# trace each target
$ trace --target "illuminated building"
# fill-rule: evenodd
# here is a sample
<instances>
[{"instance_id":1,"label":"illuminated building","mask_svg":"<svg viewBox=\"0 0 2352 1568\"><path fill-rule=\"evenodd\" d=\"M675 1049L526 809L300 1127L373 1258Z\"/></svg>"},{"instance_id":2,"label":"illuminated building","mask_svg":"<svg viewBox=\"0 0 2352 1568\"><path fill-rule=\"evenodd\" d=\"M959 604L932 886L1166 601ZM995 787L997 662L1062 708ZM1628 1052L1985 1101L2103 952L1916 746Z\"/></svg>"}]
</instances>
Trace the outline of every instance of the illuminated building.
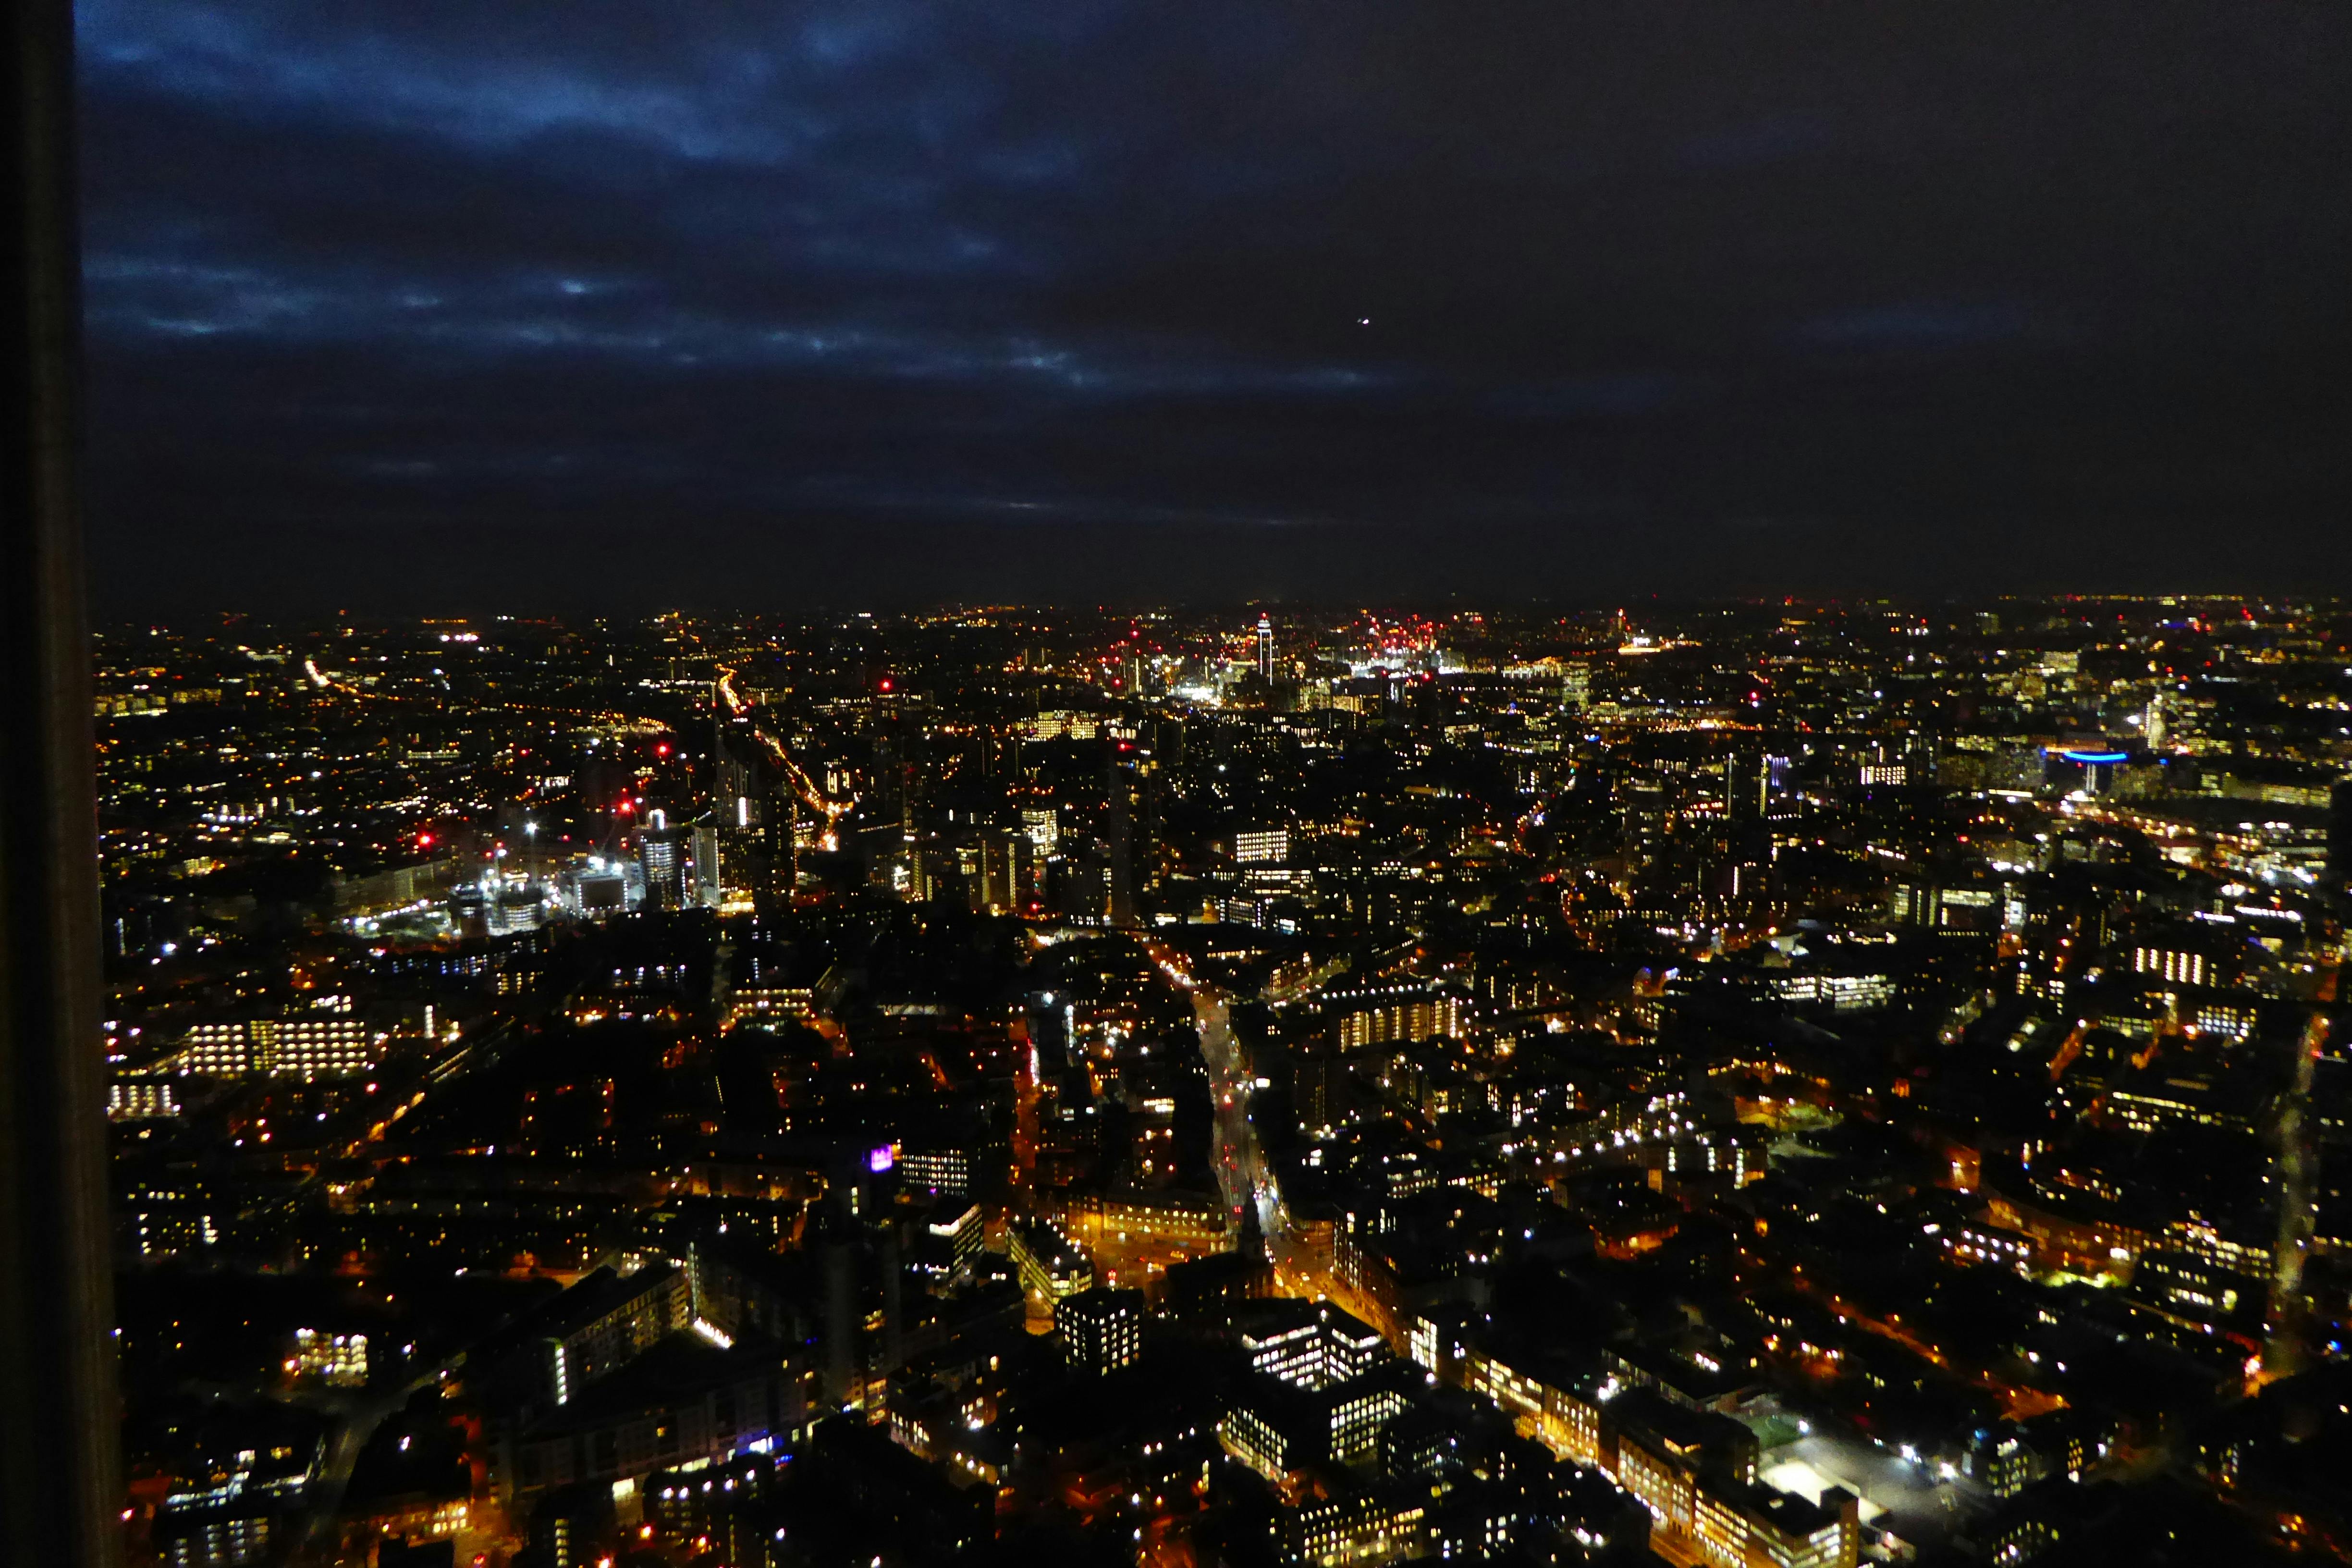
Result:
<instances>
[{"instance_id":1,"label":"illuminated building","mask_svg":"<svg viewBox=\"0 0 2352 1568\"><path fill-rule=\"evenodd\" d=\"M1409 1405L1403 1391L1413 1380L1410 1364L1393 1362L1378 1332L1331 1304L1277 1300L1253 1305L1242 1314L1241 1347L1255 1375L1219 1430L1230 1452L1273 1478L1311 1464L1365 1465L1377 1458L1382 1430Z\"/></svg>"},{"instance_id":2,"label":"illuminated building","mask_svg":"<svg viewBox=\"0 0 2352 1568\"><path fill-rule=\"evenodd\" d=\"M1376 1564L1420 1554L1428 1507L1425 1499L1376 1494L1328 1499L1305 1505L1286 1520L1282 1539L1286 1561L1318 1568Z\"/></svg>"},{"instance_id":3,"label":"illuminated building","mask_svg":"<svg viewBox=\"0 0 2352 1568\"><path fill-rule=\"evenodd\" d=\"M1058 841L1058 818L1055 810L1049 808L1024 808L1021 814L1024 830L1040 855L1052 855L1056 851Z\"/></svg>"},{"instance_id":4,"label":"illuminated building","mask_svg":"<svg viewBox=\"0 0 2352 1568\"><path fill-rule=\"evenodd\" d=\"M347 1016L295 1016L290 1017L192 1026L179 1052L170 1060L173 1070L184 1075L226 1078L253 1075L310 1079L362 1074L373 1069L378 1057L372 1030L361 1020Z\"/></svg>"},{"instance_id":5,"label":"illuminated building","mask_svg":"<svg viewBox=\"0 0 2352 1568\"><path fill-rule=\"evenodd\" d=\"M169 1531L163 1543L163 1560L173 1568L240 1568L243 1564L261 1563L272 1555L272 1518L268 1511L219 1512Z\"/></svg>"},{"instance_id":6,"label":"illuminated building","mask_svg":"<svg viewBox=\"0 0 2352 1568\"><path fill-rule=\"evenodd\" d=\"M1763 1486L1716 1486L1702 1482L1695 1494L1690 1535L1711 1568L1853 1568L1860 1559L1859 1499L1845 1488L1831 1487L1817 1502Z\"/></svg>"},{"instance_id":7,"label":"illuminated building","mask_svg":"<svg viewBox=\"0 0 2352 1568\"><path fill-rule=\"evenodd\" d=\"M1362 1375L1386 1355L1385 1342L1375 1330L1332 1304L1282 1301L1257 1310L1254 1322L1241 1332L1241 1347L1254 1370L1301 1389L1319 1392Z\"/></svg>"},{"instance_id":8,"label":"illuminated building","mask_svg":"<svg viewBox=\"0 0 2352 1568\"><path fill-rule=\"evenodd\" d=\"M1369 1466L1378 1458L1381 1435L1388 1424L1410 1406L1402 1379L1371 1375L1313 1392L1265 1376L1255 1380L1220 1422L1218 1436L1229 1453L1273 1480L1314 1465Z\"/></svg>"},{"instance_id":9,"label":"illuminated building","mask_svg":"<svg viewBox=\"0 0 2352 1568\"><path fill-rule=\"evenodd\" d=\"M295 1331L294 1355L289 1367L298 1376L316 1379L331 1386L351 1387L363 1386L369 1375L368 1340L364 1334L339 1334L305 1328Z\"/></svg>"},{"instance_id":10,"label":"illuminated building","mask_svg":"<svg viewBox=\"0 0 2352 1568\"><path fill-rule=\"evenodd\" d=\"M2221 1227L2192 1212L2187 1219L2174 1221L2167 1226L2164 1237L2167 1246L2189 1254L2217 1268L2263 1281L2270 1280L2273 1270L2273 1251L2268 1240L2250 1241L2240 1236L2225 1235Z\"/></svg>"},{"instance_id":11,"label":"illuminated building","mask_svg":"<svg viewBox=\"0 0 2352 1568\"><path fill-rule=\"evenodd\" d=\"M1339 1020L1336 1037L1341 1049L1353 1049L1370 1045L1416 1041L1438 1037L1461 1037L1471 1017L1467 1004L1450 994L1439 993L1360 1008L1344 1014Z\"/></svg>"},{"instance_id":12,"label":"illuminated building","mask_svg":"<svg viewBox=\"0 0 2352 1568\"><path fill-rule=\"evenodd\" d=\"M1051 1221L1019 1219L1008 1227L1007 1250L1024 1289L1033 1297L1053 1303L1094 1287L1093 1268L1085 1253Z\"/></svg>"},{"instance_id":13,"label":"illuminated building","mask_svg":"<svg viewBox=\"0 0 2352 1568\"><path fill-rule=\"evenodd\" d=\"M1237 833L1234 839L1234 859L1242 863L1280 863L1287 860L1290 854L1290 834L1286 826L1247 830Z\"/></svg>"},{"instance_id":14,"label":"illuminated building","mask_svg":"<svg viewBox=\"0 0 2352 1568\"><path fill-rule=\"evenodd\" d=\"M1107 1194L1082 1194L1060 1205L1060 1212L1081 1240L1096 1244L1133 1239L1163 1242L1197 1253L1222 1251L1234 1244L1230 1207L1219 1195L1171 1189L1125 1189Z\"/></svg>"},{"instance_id":15,"label":"illuminated building","mask_svg":"<svg viewBox=\"0 0 2352 1568\"><path fill-rule=\"evenodd\" d=\"M772 1351L719 1345L698 1332L668 1334L560 1406L541 1406L500 1436L491 1456L493 1484L509 1499L586 1481L609 1485L657 1468L709 1465L800 1424L805 1417L800 1377Z\"/></svg>"},{"instance_id":16,"label":"illuminated building","mask_svg":"<svg viewBox=\"0 0 2352 1568\"><path fill-rule=\"evenodd\" d=\"M970 1197L973 1192L973 1156L969 1150L950 1145L936 1147L903 1146L897 1156L897 1172L903 1190L961 1198Z\"/></svg>"},{"instance_id":17,"label":"illuminated building","mask_svg":"<svg viewBox=\"0 0 2352 1568\"><path fill-rule=\"evenodd\" d=\"M915 1268L935 1289L968 1277L982 1245L984 1226L981 1210L978 1205L966 1203L960 1210L949 1205L939 1216L926 1222L924 1234L919 1240Z\"/></svg>"},{"instance_id":18,"label":"illuminated building","mask_svg":"<svg viewBox=\"0 0 2352 1568\"><path fill-rule=\"evenodd\" d=\"M561 1311L537 1332L544 1358L546 1390L556 1405L567 1405L577 1394L625 1363L665 1337L687 1328L692 1322L691 1289L687 1272L673 1265L660 1263L625 1276L602 1268L565 1293Z\"/></svg>"},{"instance_id":19,"label":"illuminated building","mask_svg":"<svg viewBox=\"0 0 2352 1568\"><path fill-rule=\"evenodd\" d=\"M737 989L731 994L725 1022L730 1028L747 1020L790 1019L805 1023L814 1017L814 993L810 987L759 986Z\"/></svg>"},{"instance_id":20,"label":"illuminated building","mask_svg":"<svg viewBox=\"0 0 2352 1568\"><path fill-rule=\"evenodd\" d=\"M663 825L660 813L654 813L655 824L640 832L638 859L644 874L646 903L656 910L680 909L694 901L689 879L692 867L691 829Z\"/></svg>"},{"instance_id":21,"label":"illuminated building","mask_svg":"<svg viewBox=\"0 0 2352 1568\"><path fill-rule=\"evenodd\" d=\"M1147 1309L1141 1291L1097 1288L1061 1299L1055 1308L1055 1323L1062 1338L1065 1360L1074 1369L1102 1374L1132 1364L1140 1357Z\"/></svg>"},{"instance_id":22,"label":"illuminated building","mask_svg":"<svg viewBox=\"0 0 2352 1568\"><path fill-rule=\"evenodd\" d=\"M150 1075L118 1077L110 1082L107 1115L114 1121L174 1118L182 1113L175 1086L168 1078Z\"/></svg>"},{"instance_id":23,"label":"illuminated building","mask_svg":"<svg viewBox=\"0 0 2352 1568\"><path fill-rule=\"evenodd\" d=\"M1965 1265L1990 1265L2007 1268L2021 1274L2029 1272L2033 1250L2030 1243L2019 1236L1977 1222L1969 1220L1940 1228L1941 1247L1953 1261Z\"/></svg>"},{"instance_id":24,"label":"illuminated building","mask_svg":"<svg viewBox=\"0 0 2352 1568\"><path fill-rule=\"evenodd\" d=\"M2194 986L2208 984L2209 961L2205 952L2197 949L2168 943L2158 944L2143 943L2135 946L2132 954L2133 972L2155 974L2166 982Z\"/></svg>"},{"instance_id":25,"label":"illuminated building","mask_svg":"<svg viewBox=\"0 0 2352 1568\"><path fill-rule=\"evenodd\" d=\"M1690 1411L1646 1389L1633 1389L1619 1394L1604 1412L1604 1419L1614 1427L1616 1475L1621 1485L1647 1506L1661 1526L1688 1537L1692 1531L1701 1466L1706 1466L1727 1481L1745 1486L1755 1480L1758 1447L1754 1435L1735 1420L1715 1413Z\"/></svg>"}]
</instances>

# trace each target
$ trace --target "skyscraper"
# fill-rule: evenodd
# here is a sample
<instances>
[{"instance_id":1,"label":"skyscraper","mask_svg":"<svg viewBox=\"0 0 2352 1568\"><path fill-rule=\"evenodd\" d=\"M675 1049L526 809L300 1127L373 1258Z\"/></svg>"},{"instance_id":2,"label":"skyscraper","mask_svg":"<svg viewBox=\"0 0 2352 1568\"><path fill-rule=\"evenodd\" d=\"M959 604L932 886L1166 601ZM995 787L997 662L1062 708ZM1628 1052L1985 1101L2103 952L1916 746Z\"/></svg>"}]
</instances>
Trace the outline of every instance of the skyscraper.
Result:
<instances>
[{"instance_id":1,"label":"skyscraper","mask_svg":"<svg viewBox=\"0 0 2352 1568\"><path fill-rule=\"evenodd\" d=\"M642 830L639 836L639 858L645 875L647 903L657 909L677 909L691 902L691 828L669 826L660 812L652 813L654 825Z\"/></svg>"},{"instance_id":2,"label":"skyscraper","mask_svg":"<svg viewBox=\"0 0 2352 1568\"><path fill-rule=\"evenodd\" d=\"M2352 889L2352 776L2336 782L2331 792L2327 862L2329 872L2340 886Z\"/></svg>"},{"instance_id":3,"label":"skyscraper","mask_svg":"<svg viewBox=\"0 0 2352 1568\"><path fill-rule=\"evenodd\" d=\"M1274 633L1269 616L1262 612L1256 629L1256 658L1258 672L1264 679L1271 680L1274 673Z\"/></svg>"}]
</instances>

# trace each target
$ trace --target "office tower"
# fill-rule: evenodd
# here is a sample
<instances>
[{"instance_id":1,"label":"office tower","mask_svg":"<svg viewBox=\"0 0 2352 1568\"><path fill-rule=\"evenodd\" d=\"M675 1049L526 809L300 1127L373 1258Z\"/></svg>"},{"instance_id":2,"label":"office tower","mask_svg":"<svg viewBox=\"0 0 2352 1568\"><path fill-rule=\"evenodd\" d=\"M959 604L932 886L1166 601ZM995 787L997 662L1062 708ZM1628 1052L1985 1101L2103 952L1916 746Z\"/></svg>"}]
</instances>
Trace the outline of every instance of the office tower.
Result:
<instances>
[{"instance_id":1,"label":"office tower","mask_svg":"<svg viewBox=\"0 0 2352 1568\"><path fill-rule=\"evenodd\" d=\"M1245 830L1237 833L1234 841L1234 859L1243 863L1282 863L1287 861L1290 847L1288 828L1277 826Z\"/></svg>"},{"instance_id":2,"label":"office tower","mask_svg":"<svg viewBox=\"0 0 2352 1568\"><path fill-rule=\"evenodd\" d=\"M1734 822L1752 821L1765 815L1769 776L1759 754L1738 751L1727 757L1724 765L1726 817Z\"/></svg>"},{"instance_id":3,"label":"office tower","mask_svg":"<svg viewBox=\"0 0 2352 1568\"><path fill-rule=\"evenodd\" d=\"M1114 768L1110 784L1107 844L1109 879L1108 898L1110 924L1125 927L1136 924L1135 904L1137 845L1137 795L1139 784L1131 765Z\"/></svg>"},{"instance_id":4,"label":"office tower","mask_svg":"<svg viewBox=\"0 0 2352 1568\"><path fill-rule=\"evenodd\" d=\"M902 1149L896 1159L901 1185L908 1191L961 1198L971 1194L976 1163L971 1152L956 1145L931 1147L911 1146Z\"/></svg>"},{"instance_id":5,"label":"office tower","mask_svg":"<svg viewBox=\"0 0 2352 1568\"><path fill-rule=\"evenodd\" d=\"M1065 1360L1073 1369L1102 1375L1139 1360L1146 1300L1139 1290L1096 1288L1066 1298L1055 1305L1055 1322L1062 1336Z\"/></svg>"},{"instance_id":6,"label":"office tower","mask_svg":"<svg viewBox=\"0 0 2352 1568\"><path fill-rule=\"evenodd\" d=\"M1274 632L1269 616L1262 612L1256 626L1256 661L1258 673L1263 678L1271 681L1274 672Z\"/></svg>"},{"instance_id":7,"label":"office tower","mask_svg":"<svg viewBox=\"0 0 2352 1568\"><path fill-rule=\"evenodd\" d=\"M959 1207L952 1204L944 1205L925 1223L922 1232L915 1237L913 1269L933 1291L949 1289L968 1278L982 1248L983 1225L980 1206L967 1201Z\"/></svg>"},{"instance_id":8,"label":"office tower","mask_svg":"<svg viewBox=\"0 0 2352 1568\"><path fill-rule=\"evenodd\" d=\"M652 908L667 910L681 908L690 900L688 876L690 865L690 829L668 826L657 811L654 816L656 824L640 834L639 858L646 880L646 900Z\"/></svg>"},{"instance_id":9,"label":"office tower","mask_svg":"<svg viewBox=\"0 0 2352 1568\"><path fill-rule=\"evenodd\" d=\"M1778 821L1794 817L1798 813L1799 803L1795 790L1795 770L1793 759L1785 755L1766 755L1763 760L1759 793L1762 815L1768 820Z\"/></svg>"},{"instance_id":10,"label":"office tower","mask_svg":"<svg viewBox=\"0 0 2352 1568\"><path fill-rule=\"evenodd\" d=\"M688 892L689 901L714 907L722 901L721 858L719 842L720 826L713 817L706 816L696 823L692 829L691 851L694 878Z\"/></svg>"}]
</instances>

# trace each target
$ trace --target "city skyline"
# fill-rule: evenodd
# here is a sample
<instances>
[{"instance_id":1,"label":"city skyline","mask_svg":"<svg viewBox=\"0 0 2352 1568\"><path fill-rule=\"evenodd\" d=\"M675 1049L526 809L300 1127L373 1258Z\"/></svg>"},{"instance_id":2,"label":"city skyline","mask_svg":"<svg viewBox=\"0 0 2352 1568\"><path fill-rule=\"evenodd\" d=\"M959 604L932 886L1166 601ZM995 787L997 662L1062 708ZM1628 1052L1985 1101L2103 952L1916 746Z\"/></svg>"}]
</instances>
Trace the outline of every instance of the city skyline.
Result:
<instances>
[{"instance_id":1,"label":"city skyline","mask_svg":"<svg viewBox=\"0 0 2352 1568\"><path fill-rule=\"evenodd\" d=\"M1803 7L1744 0L22 0L12 19L10 336L0 742L0 1559L114 1568L2300 1568L2352 1552L2352 5L2168 0Z\"/></svg>"},{"instance_id":2,"label":"city skyline","mask_svg":"<svg viewBox=\"0 0 2352 1568\"><path fill-rule=\"evenodd\" d=\"M1021 606L836 615L217 618L102 626L95 641L107 1115L133 1561L199 1568L985 1568L1047 1562L1097 1568L1584 1568L2277 1563L2352 1559L2341 1475L2352 1449L2352 1064L2339 986L2352 862L2352 604L2068 596L1908 606L1851 603L1124 613Z\"/></svg>"}]
</instances>

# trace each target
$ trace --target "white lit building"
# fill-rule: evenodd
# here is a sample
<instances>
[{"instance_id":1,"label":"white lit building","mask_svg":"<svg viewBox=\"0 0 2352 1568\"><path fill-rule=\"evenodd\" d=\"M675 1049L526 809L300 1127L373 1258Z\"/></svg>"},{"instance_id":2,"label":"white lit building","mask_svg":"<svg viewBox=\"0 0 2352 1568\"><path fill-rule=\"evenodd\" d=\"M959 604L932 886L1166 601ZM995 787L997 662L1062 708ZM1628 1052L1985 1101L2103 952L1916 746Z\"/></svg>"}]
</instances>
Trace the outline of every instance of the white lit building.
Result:
<instances>
[{"instance_id":1,"label":"white lit building","mask_svg":"<svg viewBox=\"0 0 2352 1568\"><path fill-rule=\"evenodd\" d=\"M175 1085L169 1079L150 1077L114 1079L109 1086L108 1118L119 1121L177 1118L182 1110Z\"/></svg>"},{"instance_id":2,"label":"white lit building","mask_svg":"<svg viewBox=\"0 0 2352 1568\"><path fill-rule=\"evenodd\" d=\"M1234 838L1234 859L1242 863L1278 863L1287 860L1290 853L1290 835L1287 826L1238 831Z\"/></svg>"},{"instance_id":3,"label":"white lit building","mask_svg":"<svg viewBox=\"0 0 2352 1568\"><path fill-rule=\"evenodd\" d=\"M373 1069L378 1058L376 1037L363 1021L346 1016L307 1016L286 1018L201 1024L191 1026L171 1065L183 1076L233 1078L249 1076L314 1079L362 1074Z\"/></svg>"}]
</instances>

